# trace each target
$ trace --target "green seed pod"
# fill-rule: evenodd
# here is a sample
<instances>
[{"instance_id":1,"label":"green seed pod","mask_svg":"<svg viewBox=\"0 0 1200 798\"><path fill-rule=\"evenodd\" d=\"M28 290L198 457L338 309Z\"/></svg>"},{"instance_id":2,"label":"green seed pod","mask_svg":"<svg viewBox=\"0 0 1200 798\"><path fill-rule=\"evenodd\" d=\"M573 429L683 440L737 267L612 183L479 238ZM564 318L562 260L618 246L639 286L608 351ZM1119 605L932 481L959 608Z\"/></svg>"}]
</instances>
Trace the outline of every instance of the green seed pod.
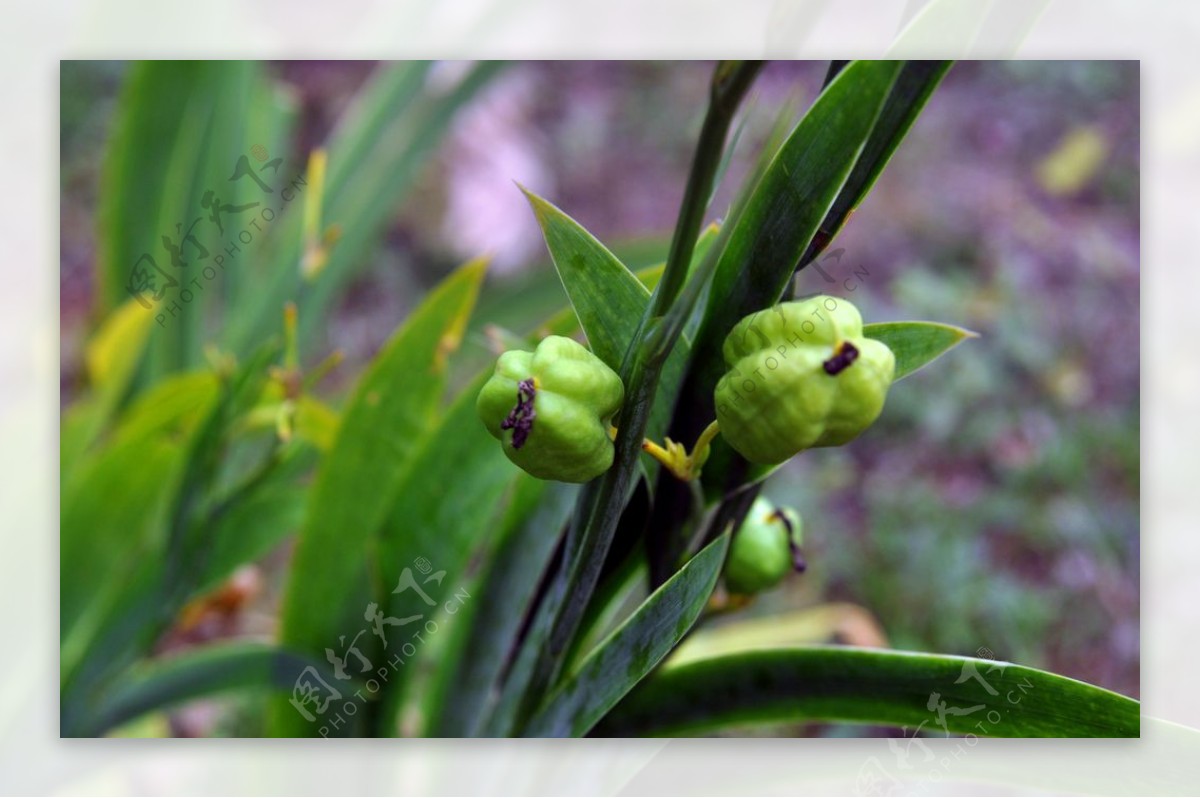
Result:
<instances>
[{"instance_id":1,"label":"green seed pod","mask_svg":"<svg viewBox=\"0 0 1200 798\"><path fill-rule=\"evenodd\" d=\"M504 452L511 461L535 477L574 483L587 482L607 470L612 464L614 448L609 433L610 421L623 402L623 386L618 375L585 347L568 337L550 336L541 341L534 352L514 350L501 354L494 371L477 398L477 411L491 435L502 442Z\"/></svg>"},{"instance_id":2,"label":"green seed pod","mask_svg":"<svg viewBox=\"0 0 1200 798\"><path fill-rule=\"evenodd\" d=\"M806 448L846 444L873 423L880 414L894 374L895 360L892 351L883 343L863 336L861 315L849 301L821 295L799 302L787 302L744 318L729 332L722 351L730 370L719 382L713 395L722 437L749 461L767 465L780 464Z\"/></svg>"},{"instance_id":3,"label":"green seed pod","mask_svg":"<svg viewBox=\"0 0 1200 798\"><path fill-rule=\"evenodd\" d=\"M776 506L761 496L755 502L733 538L724 573L725 586L731 593L749 595L755 594L779 584L790 570L802 571L805 566L800 554L802 539L802 519L795 510Z\"/></svg>"}]
</instances>

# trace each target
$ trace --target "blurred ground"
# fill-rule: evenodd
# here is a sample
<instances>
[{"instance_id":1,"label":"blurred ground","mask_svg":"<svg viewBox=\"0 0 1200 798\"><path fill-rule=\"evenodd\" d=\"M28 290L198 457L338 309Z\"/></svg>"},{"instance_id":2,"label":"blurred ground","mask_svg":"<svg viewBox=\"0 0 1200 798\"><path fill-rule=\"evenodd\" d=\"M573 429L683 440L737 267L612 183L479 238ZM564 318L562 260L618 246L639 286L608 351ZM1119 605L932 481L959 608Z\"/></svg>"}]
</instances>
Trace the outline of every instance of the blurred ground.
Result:
<instances>
[{"instance_id":1,"label":"blurred ground","mask_svg":"<svg viewBox=\"0 0 1200 798\"><path fill-rule=\"evenodd\" d=\"M803 273L799 290L849 296L870 319L929 318L971 327L983 336L895 388L879 426L847 448L809 452L771 482L768 493L799 508L807 520L808 571L755 610L847 600L870 609L896 647L969 654L988 649L997 657L1043 667L1135 696L1139 695L1139 78L1137 62L983 62L956 64L871 194L833 246L843 254ZM350 355L342 377L352 378L426 288L456 263L487 250L496 257L489 319L517 318L561 306L535 224L513 180L551 199L636 266L661 258L674 219L707 92L708 64L544 63L515 66L468 109L394 222L385 246L345 296L322 348L341 347ZM63 69L61 207L62 392L65 406L78 385L80 346L89 324L94 212L102 150L123 67L89 63ZM781 105L810 103L824 76L826 63L776 63L766 69L715 212L719 216ZM302 152L323 139L371 65L308 62L274 67L303 103Z\"/></svg>"}]
</instances>

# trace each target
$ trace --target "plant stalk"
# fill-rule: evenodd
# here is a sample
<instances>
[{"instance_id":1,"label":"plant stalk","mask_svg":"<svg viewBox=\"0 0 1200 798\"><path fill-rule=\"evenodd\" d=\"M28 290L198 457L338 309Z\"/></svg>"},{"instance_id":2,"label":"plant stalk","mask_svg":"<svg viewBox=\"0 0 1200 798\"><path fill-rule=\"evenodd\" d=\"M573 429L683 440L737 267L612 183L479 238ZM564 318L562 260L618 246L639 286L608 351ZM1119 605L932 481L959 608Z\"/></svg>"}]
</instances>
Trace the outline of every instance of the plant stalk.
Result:
<instances>
[{"instance_id":1,"label":"plant stalk","mask_svg":"<svg viewBox=\"0 0 1200 798\"><path fill-rule=\"evenodd\" d=\"M688 269L733 116L762 66L762 62L720 62L714 74L708 110L701 133L662 280L657 287L621 368L621 376L628 392L616 441L613 468L585 488L567 540L567 555L555 589L548 595L543 611L552 615L547 638L539 653L526 686L514 685L524 693L515 721L518 731L559 676L589 599L593 593L635 475L637 460L662 368L701 293L705 274L695 274L682 301L676 301L684 291ZM542 641L530 638L525 644L535 645Z\"/></svg>"}]
</instances>

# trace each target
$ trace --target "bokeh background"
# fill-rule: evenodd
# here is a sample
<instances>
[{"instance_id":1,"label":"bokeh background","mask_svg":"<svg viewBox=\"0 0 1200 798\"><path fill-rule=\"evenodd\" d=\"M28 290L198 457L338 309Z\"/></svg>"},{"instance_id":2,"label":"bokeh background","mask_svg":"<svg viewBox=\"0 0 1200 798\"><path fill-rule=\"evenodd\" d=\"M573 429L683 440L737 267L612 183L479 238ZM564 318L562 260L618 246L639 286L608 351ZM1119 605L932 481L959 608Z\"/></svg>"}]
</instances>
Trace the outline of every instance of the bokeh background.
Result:
<instances>
[{"instance_id":1,"label":"bokeh background","mask_svg":"<svg viewBox=\"0 0 1200 798\"><path fill-rule=\"evenodd\" d=\"M982 336L895 388L879 425L849 447L806 453L772 480L768 495L800 508L807 521L808 573L760 601L749 613L840 602L865 609L837 631L846 642L868 642L880 633L895 647L976 655L980 650L1139 696L1139 72L1137 62L961 62L951 70L875 188L832 247L842 252L800 275L800 293L825 292L850 298L872 319L928 318L969 326ZM322 387L333 404L427 289L466 258L490 252L494 268L467 345L481 360L488 352L488 324L523 330L565 303L516 180L555 202L637 268L663 259L707 93L711 63L546 63L511 65L458 113L449 133L430 154L411 193L391 213L383 241L358 267L322 328L314 351L343 350L348 358ZM104 150L128 66L119 63L63 62L61 116L61 395L64 412L83 385L82 346L96 323L96 214ZM272 63L271 75L294 96L301 120L293 150L300 155L324 141L375 67L369 63ZM719 217L781 109L803 110L820 88L827 62L771 63L756 86L729 172L712 208ZM205 627L202 636L270 633L286 545L249 576L255 600ZM452 81L462 65L443 64L430 79Z\"/></svg>"}]
</instances>

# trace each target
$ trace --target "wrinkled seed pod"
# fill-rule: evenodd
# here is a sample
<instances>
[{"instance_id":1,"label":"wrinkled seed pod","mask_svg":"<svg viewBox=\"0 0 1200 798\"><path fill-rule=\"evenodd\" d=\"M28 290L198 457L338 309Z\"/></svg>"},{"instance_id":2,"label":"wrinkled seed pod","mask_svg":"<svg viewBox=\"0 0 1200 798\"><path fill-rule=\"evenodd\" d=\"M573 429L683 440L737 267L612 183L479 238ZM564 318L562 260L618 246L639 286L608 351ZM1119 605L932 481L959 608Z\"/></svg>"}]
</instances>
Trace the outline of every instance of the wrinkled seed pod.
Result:
<instances>
[{"instance_id":1,"label":"wrinkled seed pod","mask_svg":"<svg viewBox=\"0 0 1200 798\"><path fill-rule=\"evenodd\" d=\"M842 445L856 437L879 417L896 368L893 352L883 343L863 336L861 315L849 301L829 296L818 296L802 301L784 303L744 318L731 330L724 343L723 353L730 370L720 379L713 395L723 439L749 461L774 466L810 447Z\"/></svg>"},{"instance_id":2,"label":"wrinkled seed pod","mask_svg":"<svg viewBox=\"0 0 1200 798\"><path fill-rule=\"evenodd\" d=\"M494 373L481 390L477 400L477 412L491 435L500 440L507 458L527 472L542 479L579 483L589 481L612 466L613 448L608 429L623 400L623 386L617 374L581 344L567 337L547 336L532 353L514 349L499 356Z\"/></svg>"}]
</instances>

